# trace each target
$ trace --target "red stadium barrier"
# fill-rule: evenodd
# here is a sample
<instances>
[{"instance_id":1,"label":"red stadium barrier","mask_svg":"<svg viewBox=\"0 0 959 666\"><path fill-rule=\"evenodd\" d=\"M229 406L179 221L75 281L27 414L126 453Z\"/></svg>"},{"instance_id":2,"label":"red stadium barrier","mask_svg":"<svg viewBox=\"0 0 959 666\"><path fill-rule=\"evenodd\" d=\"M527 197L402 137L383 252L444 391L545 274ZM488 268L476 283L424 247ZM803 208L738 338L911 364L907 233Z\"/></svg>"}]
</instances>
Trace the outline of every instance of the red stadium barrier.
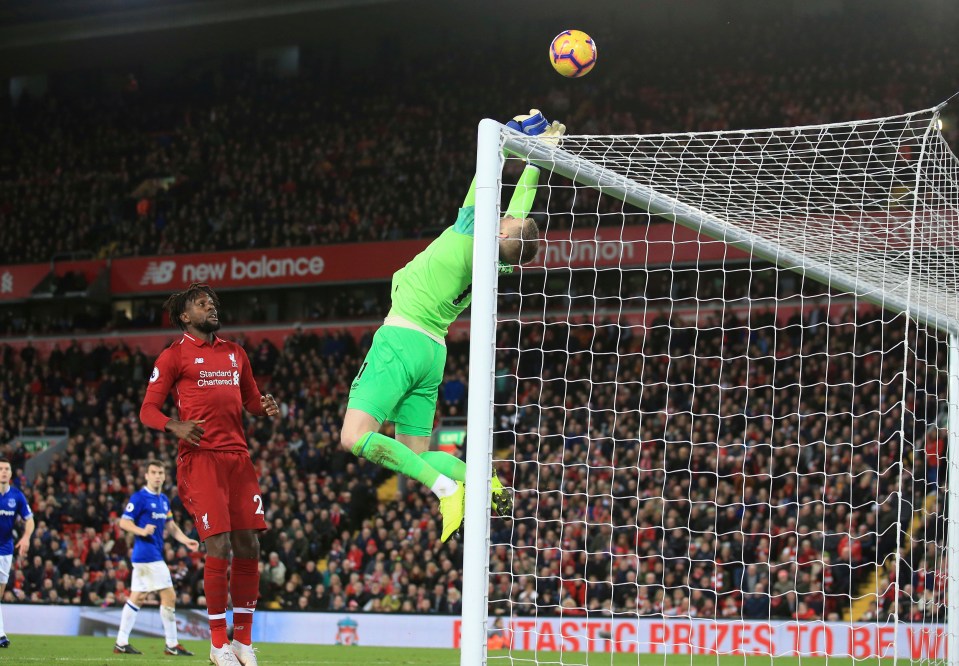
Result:
<instances>
[{"instance_id":1,"label":"red stadium barrier","mask_svg":"<svg viewBox=\"0 0 959 666\"><path fill-rule=\"evenodd\" d=\"M427 245L431 239L299 247L264 250L157 256L113 260L111 267L111 292L115 295L171 292L183 288L193 282L207 282L219 289L258 288L268 286L300 286L318 283L340 283L387 279ZM725 258L745 258L745 253L734 250L722 242L708 239L684 228L666 224L657 225L550 233L546 238L545 249L534 267L634 266L721 261Z\"/></svg>"}]
</instances>

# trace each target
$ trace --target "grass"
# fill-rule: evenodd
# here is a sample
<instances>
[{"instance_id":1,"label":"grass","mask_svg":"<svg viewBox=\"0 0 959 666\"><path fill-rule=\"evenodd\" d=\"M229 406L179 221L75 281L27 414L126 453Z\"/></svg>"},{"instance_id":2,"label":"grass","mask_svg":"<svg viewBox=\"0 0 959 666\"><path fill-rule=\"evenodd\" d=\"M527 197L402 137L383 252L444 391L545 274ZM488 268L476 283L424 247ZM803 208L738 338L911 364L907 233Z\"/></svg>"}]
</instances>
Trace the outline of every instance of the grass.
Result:
<instances>
[{"instance_id":1,"label":"grass","mask_svg":"<svg viewBox=\"0 0 959 666\"><path fill-rule=\"evenodd\" d=\"M130 641L145 654L141 656L112 654L113 640L108 637L61 637L16 635L11 637L12 647L0 651L0 662L3 666L63 663L96 666L129 663L137 666L170 665L173 658L162 655L163 644L161 639L135 639ZM372 666L458 666L460 652L456 650L262 643L257 645L260 665ZM536 664L550 664L566 666L697 666L769 666L775 660L775 666L826 666L827 659L782 657L777 658L732 656L727 657L678 655L643 655L639 661L636 654L580 653L544 653L496 651L490 653L489 666L532 666ZM183 641L183 645L197 654L192 658L179 658L176 663L208 664L209 643L196 641ZM851 659L830 658L828 666L854 666ZM879 666L879 659L856 660L855 666Z\"/></svg>"}]
</instances>

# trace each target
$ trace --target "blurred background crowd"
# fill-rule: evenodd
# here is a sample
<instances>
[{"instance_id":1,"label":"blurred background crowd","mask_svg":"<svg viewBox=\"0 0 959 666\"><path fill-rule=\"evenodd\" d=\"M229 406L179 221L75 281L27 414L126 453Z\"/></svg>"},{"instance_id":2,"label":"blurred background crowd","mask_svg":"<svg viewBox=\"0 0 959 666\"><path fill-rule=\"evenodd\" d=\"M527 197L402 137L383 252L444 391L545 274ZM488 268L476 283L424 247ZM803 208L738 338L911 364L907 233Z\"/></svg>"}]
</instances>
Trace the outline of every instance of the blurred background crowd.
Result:
<instances>
[{"instance_id":1,"label":"blurred background crowd","mask_svg":"<svg viewBox=\"0 0 959 666\"><path fill-rule=\"evenodd\" d=\"M940 607L945 584L928 576L937 555L898 533L929 539L938 528L934 510L920 527L911 525L912 508L937 499L941 434L936 425L942 349L918 347L929 386L910 386L906 421L893 398L901 388L902 323L877 316L855 326L846 313L830 319L814 312L792 322L769 320L749 327L734 316L699 328L662 318L644 337L624 341L593 374L616 376L614 383L541 382L534 377L574 374L590 355L611 351L616 336L608 326L582 327L574 335L559 322L528 332L517 347L503 335L499 365L516 371L498 373L496 400L504 406L496 450L509 452L495 466L517 495L512 519L493 518L490 607L493 614L571 614L826 619L841 619L877 562L899 561L880 583L884 596L870 612L881 619L896 611L918 621ZM369 335L292 333L281 350L267 341L247 348L262 387L272 391L282 406L280 420L250 419L246 431L261 480L270 530L262 536L263 607L306 610L455 613L460 609L462 555L458 543L439 544L438 517L429 491L409 482L403 492L378 493L385 472L342 451L336 443L348 388L370 340ZM70 444L45 472L32 479L22 473L28 454L20 447L7 451L38 520L30 556L15 568L4 601L121 606L128 593L130 540L116 524L129 495L141 486L144 460L161 459L175 481L174 441L139 424L139 405L152 361L124 344L82 350L74 344L47 356L3 346L1 436L9 440L23 423L70 428ZM182 606L202 605L202 558L170 541L167 554ZM440 390L440 416L465 414L467 343L452 343L445 381ZM699 389L690 390L694 359L718 355L722 342L730 359L722 370L730 391L719 390L718 368L697 374ZM789 332L776 363L766 355L747 377L746 348L769 348L777 330ZM176 499L175 485L169 489L177 522L190 534L193 522ZM858 392L881 381L888 389L864 399ZM897 472L901 446L909 468L902 482ZM631 397L642 388L641 409L630 408ZM825 350L805 356L795 353L799 346ZM664 350L642 360L644 346ZM603 417L616 404L617 417ZM766 386L751 396L749 386Z\"/></svg>"},{"instance_id":2,"label":"blurred background crowd","mask_svg":"<svg viewBox=\"0 0 959 666\"><path fill-rule=\"evenodd\" d=\"M118 84L112 95L76 92L24 98L0 111L0 130L6 138L0 157L0 226L4 231L0 264L49 260L52 255L85 250L100 258L393 239L431 235L448 224L473 175L477 121L486 116L506 120L536 101L549 117L564 120L572 134L676 132L804 125L893 115L937 104L954 92L959 50L884 24L896 39L853 38L828 19L796 18L793 26L741 22L677 46L674 35L642 31L642 66L618 56L632 37L601 25L616 20L600 13L596 29L602 67L581 81L564 81L547 69L544 45L539 55L549 78L529 80L524 68L510 67L508 50L495 50L481 58L438 42L446 57L390 55L384 43L374 65L358 72L338 65L323 48L303 48L297 77L280 77L258 66L254 55L225 58L214 67L190 68L154 87L136 79ZM787 47L778 37L784 29L794 38ZM472 78L485 81L483 86L456 85ZM954 139L958 128L952 122L944 130Z\"/></svg>"}]
</instances>

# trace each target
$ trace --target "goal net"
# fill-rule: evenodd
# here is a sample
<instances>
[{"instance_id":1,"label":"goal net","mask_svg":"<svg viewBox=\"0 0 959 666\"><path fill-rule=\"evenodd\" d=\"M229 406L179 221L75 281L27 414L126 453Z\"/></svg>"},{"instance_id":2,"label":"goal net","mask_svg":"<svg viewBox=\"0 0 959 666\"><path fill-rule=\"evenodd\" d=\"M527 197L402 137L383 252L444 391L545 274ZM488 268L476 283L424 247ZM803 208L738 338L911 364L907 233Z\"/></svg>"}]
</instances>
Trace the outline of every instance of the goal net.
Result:
<instances>
[{"instance_id":1,"label":"goal net","mask_svg":"<svg viewBox=\"0 0 959 666\"><path fill-rule=\"evenodd\" d=\"M957 632L948 632L947 598L959 599L957 550L947 544L948 477L959 470L947 461L948 443L957 427L959 291L959 163L940 134L938 108L903 116L815 127L638 136L569 136L556 148L485 121L481 124L473 301L462 663L639 664L639 654L688 654L703 664L725 655L879 657L941 662ZM529 160L543 170L533 214L546 238L537 262L497 281L492 227L520 167ZM512 515L489 519L489 464L515 493ZM633 659L612 656L587 661L587 652L637 653Z\"/></svg>"}]
</instances>

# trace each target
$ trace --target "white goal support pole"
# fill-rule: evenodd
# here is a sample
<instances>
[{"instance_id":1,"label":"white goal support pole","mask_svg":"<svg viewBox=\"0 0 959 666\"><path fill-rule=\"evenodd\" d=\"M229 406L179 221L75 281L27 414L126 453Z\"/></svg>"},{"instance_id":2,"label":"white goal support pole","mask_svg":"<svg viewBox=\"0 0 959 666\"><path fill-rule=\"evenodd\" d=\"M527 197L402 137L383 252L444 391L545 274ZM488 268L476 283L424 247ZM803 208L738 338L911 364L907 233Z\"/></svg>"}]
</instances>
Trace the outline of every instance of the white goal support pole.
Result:
<instances>
[{"instance_id":1,"label":"white goal support pole","mask_svg":"<svg viewBox=\"0 0 959 666\"><path fill-rule=\"evenodd\" d=\"M948 337L948 374L949 378L948 395L947 468L947 524L946 565L948 569L947 594L949 601L947 620L947 656L949 666L959 666L959 605L959 526L956 519L959 514L959 333L952 331Z\"/></svg>"},{"instance_id":2,"label":"white goal support pole","mask_svg":"<svg viewBox=\"0 0 959 666\"><path fill-rule=\"evenodd\" d=\"M503 161L501 150L501 125L489 119L480 122L478 137L474 239L474 271L473 284L484 286L473 290L471 309L468 412L466 492L463 600L463 618L461 640L461 666L479 666L486 663L487 595L487 572L489 557L489 521L493 402L493 376L496 318L499 205L500 179Z\"/></svg>"}]
</instances>

